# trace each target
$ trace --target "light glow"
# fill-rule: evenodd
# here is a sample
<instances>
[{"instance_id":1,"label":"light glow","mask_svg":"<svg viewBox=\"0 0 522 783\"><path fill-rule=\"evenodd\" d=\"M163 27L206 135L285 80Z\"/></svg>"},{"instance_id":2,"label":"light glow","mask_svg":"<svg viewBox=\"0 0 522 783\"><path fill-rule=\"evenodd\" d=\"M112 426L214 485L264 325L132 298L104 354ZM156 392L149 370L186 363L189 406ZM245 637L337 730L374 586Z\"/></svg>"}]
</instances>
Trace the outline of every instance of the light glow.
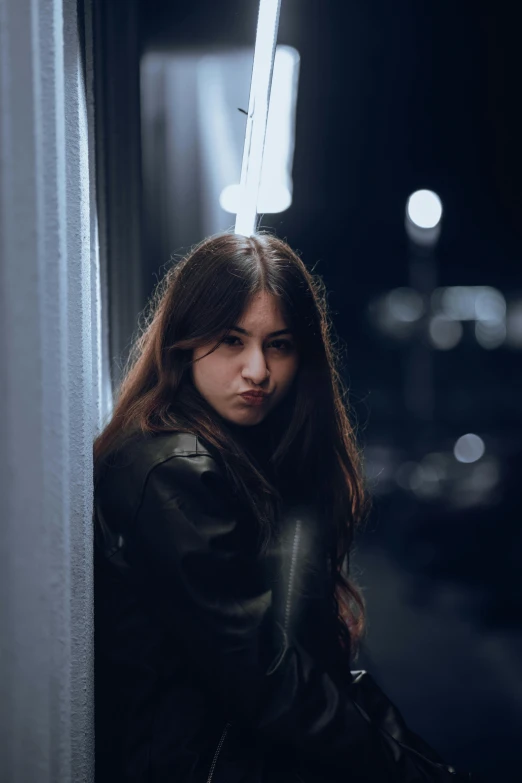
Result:
<instances>
[{"instance_id":1,"label":"light glow","mask_svg":"<svg viewBox=\"0 0 522 783\"><path fill-rule=\"evenodd\" d=\"M395 320L405 322L414 322L422 317L424 310L424 304L422 298L418 292L410 288L403 287L401 288L393 289L387 296L386 300L390 314Z\"/></svg>"},{"instance_id":2,"label":"light glow","mask_svg":"<svg viewBox=\"0 0 522 783\"><path fill-rule=\"evenodd\" d=\"M442 204L438 195L432 191L423 189L415 192L409 198L407 204L407 215L414 225L420 228L427 229L435 228L440 222L442 215Z\"/></svg>"},{"instance_id":3,"label":"light glow","mask_svg":"<svg viewBox=\"0 0 522 783\"><path fill-rule=\"evenodd\" d=\"M475 327L475 336L479 344L486 350L494 349L499 347L506 341L506 325L505 320L500 321L492 320L477 320Z\"/></svg>"},{"instance_id":4,"label":"light glow","mask_svg":"<svg viewBox=\"0 0 522 783\"><path fill-rule=\"evenodd\" d=\"M478 287L475 303L475 313L477 320L482 321L498 323L504 323L506 315L506 301L504 296L501 292L490 286Z\"/></svg>"},{"instance_id":5,"label":"light glow","mask_svg":"<svg viewBox=\"0 0 522 783\"><path fill-rule=\"evenodd\" d=\"M242 191L240 210L236 216L235 233L250 236L255 232L256 226L257 208L267 124L269 104L279 20L281 0L260 0L252 76L240 184Z\"/></svg>"},{"instance_id":6,"label":"light glow","mask_svg":"<svg viewBox=\"0 0 522 783\"><path fill-rule=\"evenodd\" d=\"M272 213L277 213L285 211L292 204L292 196L288 188L284 185L279 185L279 187L271 186L264 188L262 183L259 190L257 211L259 214ZM238 214L241 207L242 189L239 184L226 186L221 193L219 201L222 208L226 211L233 214Z\"/></svg>"},{"instance_id":7,"label":"light glow","mask_svg":"<svg viewBox=\"0 0 522 783\"><path fill-rule=\"evenodd\" d=\"M278 46L276 50L264 149L256 208L257 214L280 213L288 209L292 202L292 167L295 142L295 115L299 64L300 58L296 49L286 46ZM243 187L238 184L230 184L222 190L219 201L222 209L236 215L243 205Z\"/></svg>"},{"instance_id":8,"label":"light glow","mask_svg":"<svg viewBox=\"0 0 522 783\"><path fill-rule=\"evenodd\" d=\"M497 289L490 286L451 286L446 288L436 290L433 296L434 307L439 307L450 318L463 321L468 320L477 320L503 322L506 314L506 303L504 295Z\"/></svg>"},{"instance_id":9,"label":"light glow","mask_svg":"<svg viewBox=\"0 0 522 783\"><path fill-rule=\"evenodd\" d=\"M453 320L442 314L438 314L431 318L429 325L429 333L430 339L435 348L442 350L449 350L455 347L460 341L463 335L463 329L460 321Z\"/></svg>"},{"instance_id":10,"label":"light glow","mask_svg":"<svg viewBox=\"0 0 522 783\"><path fill-rule=\"evenodd\" d=\"M478 461L485 454L485 443L477 434L469 433L459 438L456 443L454 449L455 458L462 463L472 463Z\"/></svg>"}]
</instances>

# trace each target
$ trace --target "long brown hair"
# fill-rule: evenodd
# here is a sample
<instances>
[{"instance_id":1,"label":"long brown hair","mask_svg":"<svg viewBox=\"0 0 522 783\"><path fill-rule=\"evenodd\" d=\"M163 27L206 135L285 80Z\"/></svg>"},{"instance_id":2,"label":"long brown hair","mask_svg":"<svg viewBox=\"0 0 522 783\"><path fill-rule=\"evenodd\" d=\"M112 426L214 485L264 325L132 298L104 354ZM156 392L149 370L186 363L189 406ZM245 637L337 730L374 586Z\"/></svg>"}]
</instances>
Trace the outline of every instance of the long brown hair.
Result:
<instances>
[{"instance_id":1,"label":"long brown hair","mask_svg":"<svg viewBox=\"0 0 522 783\"><path fill-rule=\"evenodd\" d=\"M332 590L332 605L339 624L339 638L342 646L354 660L365 629L365 603L361 590L349 576L349 561L356 526L365 518L368 502L362 479L360 456L348 413L346 391L340 375L339 358L328 313L325 288L320 277L309 272L298 255L284 242L265 231L248 238L230 233L215 235L203 241L182 260L172 265L156 288L133 343L110 421L94 441L94 473L96 482L103 459L135 433L149 434L177 430L192 432L204 439L221 457L236 490L252 506L265 546L268 542L281 492L293 485L297 493L307 486L310 497L320 498L325 524L329 527L329 561ZM276 422L274 448L271 460L278 481L270 481L196 389L190 371L194 349L215 341L214 349L240 319L253 295L262 291L277 296L301 357L292 390L271 415Z\"/></svg>"}]
</instances>

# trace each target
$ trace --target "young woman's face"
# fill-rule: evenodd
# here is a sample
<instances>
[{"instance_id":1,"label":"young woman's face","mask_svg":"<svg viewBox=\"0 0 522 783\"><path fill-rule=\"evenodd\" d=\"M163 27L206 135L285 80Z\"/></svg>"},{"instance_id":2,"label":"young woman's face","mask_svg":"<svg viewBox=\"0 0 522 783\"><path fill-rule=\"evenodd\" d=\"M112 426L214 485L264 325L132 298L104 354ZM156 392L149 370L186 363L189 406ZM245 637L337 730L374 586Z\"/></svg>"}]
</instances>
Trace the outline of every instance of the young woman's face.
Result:
<instances>
[{"instance_id":1,"label":"young woman's face","mask_svg":"<svg viewBox=\"0 0 522 783\"><path fill-rule=\"evenodd\" d=\"M255 296L239 321L216 350L206 356L212 344L195 349L193 357L194 363L192 368L194 385L206 400L224 419L236 424L250 426L261 422L282 400L289 390L298 368L299 361L293 337L283 316L278 300L272 295L262 292ZM242 396L246 392L264 392L263 396L250 398Z\"/></svg>"}]
</instances>

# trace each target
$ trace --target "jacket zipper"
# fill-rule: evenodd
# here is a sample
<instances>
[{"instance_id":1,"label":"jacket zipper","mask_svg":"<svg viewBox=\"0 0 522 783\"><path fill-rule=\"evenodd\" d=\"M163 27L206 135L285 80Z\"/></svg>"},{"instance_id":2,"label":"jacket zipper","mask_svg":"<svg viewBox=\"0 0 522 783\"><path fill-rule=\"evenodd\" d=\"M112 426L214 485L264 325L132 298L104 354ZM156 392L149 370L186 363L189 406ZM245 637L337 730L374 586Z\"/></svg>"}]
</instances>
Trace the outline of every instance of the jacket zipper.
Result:
<instances>
[{"instance_id":1,"label":"jacket zipper","mask_svg":"<svg viewBox=\"0 0 522 783\"><path fill-rule=\"evenodd\" d=\"M292 591L295 578L296 564L299 545L299 541L301 525L301 521L297 520L293 545L286 604L285 608L284 627L285 633L287 632L290 616ZM219 742L215 752L207 780L207 783L212 783L215 769L222 747L232 723L227 722L224 728Z\"/></svg>"},{"instance_id":2,"label":"jacket zipper","mask_svg":"<svg viewBox=\"0 0 522 783\"><path fill-rule=\"evenodd\" d=\"M207 783L212 783L212 779L214 774L215 767L224 742L228 732L231 726L231 722L227 722L224 728L219 742L214 755L212 763L207 780Z\"/></svg>"},{"instance_id":3,"label":"jacket zipper","mask_svg":"<svg viewBox=\"0 0 522 783\"><path fill-rule=\"evenodd\" d=\"M284 625L285 632L287 631L290 617L291 605L291 600L293 585L295 577L297 555L298 553L301 524L300 519L296 523L292 552L291 566L290 571L285 612Z\"/></svg>"},{"instance_id":4,"label":"jacket zipper","mask_svg":"<svg viewBox=\"0 0 522 783\"><path fill-rule=\"evenodd\" d=\"M301 527L301 522L299 519L296 524L293 543L290 571L288 583L286 603L283 624L281 627L282 629L284 640L283 646L277 658L272 663L266 674L271 675L278 668L288 649L288 628L291 612L291 600L295 576L297 556L299 547L299 539Z\"/></svg>"}]
</instances>

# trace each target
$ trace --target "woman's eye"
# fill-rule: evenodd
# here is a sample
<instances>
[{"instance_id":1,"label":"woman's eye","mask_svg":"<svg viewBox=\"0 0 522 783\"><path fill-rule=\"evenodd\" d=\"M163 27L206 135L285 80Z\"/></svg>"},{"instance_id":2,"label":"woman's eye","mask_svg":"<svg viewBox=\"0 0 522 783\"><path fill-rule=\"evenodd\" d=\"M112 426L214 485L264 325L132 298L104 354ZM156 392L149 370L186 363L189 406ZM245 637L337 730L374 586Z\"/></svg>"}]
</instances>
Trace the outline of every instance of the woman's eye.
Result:
<instances>
[{"instance_id":1,"label":"woman's eye","mask_svg":"<svg viewBox=\"0 0 522 783\"><path fill-rule=\"evenodd\" d=\"M224 338L223 338L222 342L227 345L235 346L236 345L240 344L240 341L238 337L234 336L228 336Z\"/></svg>"},{"instance_id":2,"label":"woman's eye","mask_svg":"<svg viewBox=\"0 0 522 783\"><path fill-rule=\"evenodd\" d=\"M270 344L276 348L276 350L287 351L291 350L293 348L293 344L290 341L286 340L276 340L274 341Z\"/></svg>"},{"instance_id":3,"label":"woman's eye","mask_svg":"<svg viewBox=\"0 0 522 783\"><path fill-rule=\"evenodd\" d=\"M282 339L280 340L273 340L269 345L269 347L274 347L278 351L283 352L293 350L293 343L287 340ZM223 344L233 347L237 347L242 345L241 340L236 336L230 335L223 338L222 341Z\"/></svg>"}]
</instances>

